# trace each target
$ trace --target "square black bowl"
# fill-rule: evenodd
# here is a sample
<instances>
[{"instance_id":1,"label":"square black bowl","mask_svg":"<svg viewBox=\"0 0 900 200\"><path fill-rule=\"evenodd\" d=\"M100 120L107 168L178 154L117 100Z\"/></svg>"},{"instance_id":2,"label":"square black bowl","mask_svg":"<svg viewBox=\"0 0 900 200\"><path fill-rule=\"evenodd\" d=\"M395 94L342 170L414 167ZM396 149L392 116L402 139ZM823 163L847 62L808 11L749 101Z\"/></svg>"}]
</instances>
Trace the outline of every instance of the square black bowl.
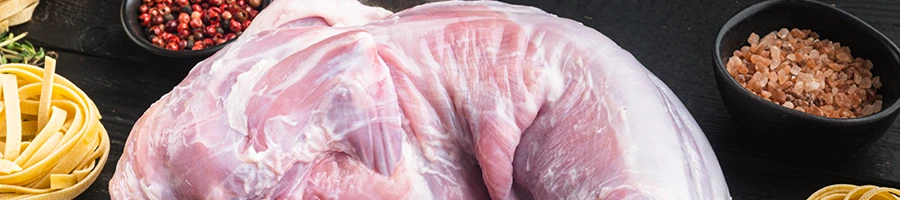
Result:
<instances>
[{"instance_id":1,"label":"square black bowl","mask_svg":"<svg viewBox=\"0 0 900 200\"><path fill-rule=\"evenodd\" d=\"M721 97L728 111L743 133L738 134L742 141L751 142L753 147L770 155L793 157L844 157L865 149L881 138L897 118L898 98L900 91L900 51L894 43L878 31L860 19L831 5L805 0L770 0L753 5L739 12L722 27L716 38L713 55L715 75ZM880 76L883 84L878 93L883 95L883 110L872 115L850 119L842 119L822 117L790 109L764 99L752 93L741 86L728 73L724 64L734 51L748 44L746 39L754 32L762 36L782 28L810 29L820 35L820 39L829 39L850 48L854 57L869 59L875 64L872 71L875 76Z\"/></svg>"}]
</instances>

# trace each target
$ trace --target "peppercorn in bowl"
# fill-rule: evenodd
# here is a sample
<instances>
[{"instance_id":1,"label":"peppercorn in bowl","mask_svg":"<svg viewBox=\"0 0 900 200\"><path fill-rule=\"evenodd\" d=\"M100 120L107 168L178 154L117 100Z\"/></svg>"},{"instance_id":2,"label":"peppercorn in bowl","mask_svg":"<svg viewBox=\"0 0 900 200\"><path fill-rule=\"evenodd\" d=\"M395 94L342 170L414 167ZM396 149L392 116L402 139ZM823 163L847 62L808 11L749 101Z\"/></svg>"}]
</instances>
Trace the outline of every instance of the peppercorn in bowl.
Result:
<instances>
[{"instance_id":1,"label":"peppercorn in bowl","mask_svg":"<svg viewBox=\"0 0 900 200\"><path fill-rule=\"evenodd\" d=\"M271 2L271 0L124 0L120 11L122 24L126 33L135 43L153 53L169 57L198 57L211 55L241 35L261 10Z\"/></svg>"},{"instance_id":2,"label":"peppercorn in bowl","mask_svg":"<svg viewBox=\"0 0 900 200\"><path fill-rule=\"evenodd\" d=\"M735 135L755 147L776 156L797 157L843 157L864 149L882 137L897 118L898 104L897 100L900 93L900 51L895 44L875 29L856 17L833 6L806 0L770 0L753 5L741 11L725 23L717 36L713 52L714 72L721 97L729 113L743 133Z\"/></svg>"}]
</instances>

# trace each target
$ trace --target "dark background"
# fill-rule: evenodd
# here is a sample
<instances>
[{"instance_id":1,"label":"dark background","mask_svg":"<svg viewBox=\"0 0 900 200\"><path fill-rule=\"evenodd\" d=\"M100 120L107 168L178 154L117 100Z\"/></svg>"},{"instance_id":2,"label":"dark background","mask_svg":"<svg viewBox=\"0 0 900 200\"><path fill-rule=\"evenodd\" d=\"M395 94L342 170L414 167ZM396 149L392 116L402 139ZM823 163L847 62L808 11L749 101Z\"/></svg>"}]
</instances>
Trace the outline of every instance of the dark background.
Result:
<instances>
[{"instance_id":1,"label":"dark background","mask_svg":"<svg viewBox=\"0 0 900 200\"><path fill-rule=\"evenodd\" d=\"M712 143L725 174L732 196L736 199L804 199L821 187L837 183L867 184L900 187L900 125L896 125L870 149L851 158L824 162L775 159L756 153L735 138L738 130L722 104L713 76L710 54L715 36L721 25L736 12L758 1L713 0L630 0L569 0L512 0L511 3L535 6L562 17L579 21L602 32L630 52L674 91L694 116ZM33 21L12 29L14 33L29 32L27 40L60 54L58 73L74 82L92 98L100 109L111 139L111 153L108 162L99 178L79 199L109 199L107 184L113 174L127 136L134 123L153 102L172 89L201 58L187 59L173 59L156 56L138 47L125 36L119 17L122 0L42 0L34 14ZM895 42L900 42L900 0L825 0L859 17L881 31ZM382 0L375 3L395 11L426 2L405 0Z\"/></svg>"}]
</instances>

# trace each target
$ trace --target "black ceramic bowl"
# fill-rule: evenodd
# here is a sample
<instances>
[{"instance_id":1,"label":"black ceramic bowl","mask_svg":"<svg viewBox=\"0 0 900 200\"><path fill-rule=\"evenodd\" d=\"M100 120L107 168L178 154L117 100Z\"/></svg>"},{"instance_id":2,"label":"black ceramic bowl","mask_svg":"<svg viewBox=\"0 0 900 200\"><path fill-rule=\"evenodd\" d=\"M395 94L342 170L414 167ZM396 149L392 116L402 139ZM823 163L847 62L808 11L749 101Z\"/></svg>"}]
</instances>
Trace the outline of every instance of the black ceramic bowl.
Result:
<instances>
[{"instance_id":1,"label":"black ceramic bowl","mask_svg":"<svg viewBox=\"0 0 900 200\"><path fill-rule=\"evenodd\" d=\"M882 34L860 19L831 5L805 0L770 0L753 5L736 14L721 29L716 38L713 55L715 74L720 94L731 116L739 126L748 140L769 153L794 156L818 156L839 157L846 156L866 148L882 137L897 117L900 88L900 56L898 47ZM874 63L873 74L881 77L883 85L878 92L883 95L883 110L875 114L859 118L849 119L826 118L790 109L764 99L743 88L726 72L725 63L734 51L748 44L747 39L752 32L764 35L782 28L810 29L820 35L820 39L828 39L849 47L854 57L869 59Z\"/></svg>"},{"instance_id":2,"label":"black ceramic bowl","mask_svg":"<svg viewBox=\"0 0 900 200\"><path fill-rule=\"evenodd\" d=\"M123 0L122 6L120 12L121 21L126 33L132 41L133 41L139 46L155 54L168 57L188 58L189 57L205 57L211 55L225 46L231 43L233 40L217 45L200 50L184 50L174 51L154 46L148 39L149 35L144 32L138 20L139 8L142 3L142 0ZM271 3L271 0L262 0L259 11L262 11L267 5Z\"/></svg>"}]
</instances>

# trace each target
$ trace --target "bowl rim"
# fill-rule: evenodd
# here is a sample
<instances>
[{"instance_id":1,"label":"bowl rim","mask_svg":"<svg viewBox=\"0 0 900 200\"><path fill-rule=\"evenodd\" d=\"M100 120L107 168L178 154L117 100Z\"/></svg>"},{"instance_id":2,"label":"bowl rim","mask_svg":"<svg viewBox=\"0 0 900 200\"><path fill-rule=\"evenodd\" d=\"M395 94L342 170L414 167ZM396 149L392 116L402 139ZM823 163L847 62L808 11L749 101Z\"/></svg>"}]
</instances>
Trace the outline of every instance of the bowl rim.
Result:
<instances>
[{"instance_id":1,"label":"bowl rim","mask_svg":"<svg viewBox=\"0 0 900 200\"><path fill-rule=\"evenodd\" d=\"M139 0L123 0L120 9L120 22L124 31L129 38L130 39L139 46L154 54L167 57L185 58L206 56L210 56L236 40L235 38L224 43L200 50L181 50L175 51L162 48L153 45L144 37L142 33L135 33L130 29L131 23L129 23L126 14L128 7L128 3L132 1L141 1ZM262 7L268 6L265 2Z\"/></svg>"},{"instance_id":2,"label":"bowl rim","mask_svg":"<svg viewBox=\"0 0 900 200\"><path fill-rule=\"evenodd\" d=\"M740 85L736 80L726 73L725 65L720 51L723 38L726 33L737 25L756 13L766 10L773 6L783 3L804 4L821 7L832 12L825 15L843 15L849 19L852 23L857 23L872 31L881 43L886 44L891 51L895 62L900 63L900 48L882 33L864 21L853 15L839 8L816 1L812 0L767 0L750 6L742 10L730 18L721 28L718 33L714 44L713 53L713 57L715 64L715 73L720 76L727 77L725 83L732 87L738 87L742 95L750 96L758 101L762 101L764 105L771 107L789 114L795 115L807 120L822 121L844 125L853 125L869 123L880 120L887 117L896 112L900 105L900 99L895 100L891 105L880 111L871 115L855 118L833 118L820 116L787 108L765 99L757 95L752 93Z\"/></svg>"}]
</instances>

